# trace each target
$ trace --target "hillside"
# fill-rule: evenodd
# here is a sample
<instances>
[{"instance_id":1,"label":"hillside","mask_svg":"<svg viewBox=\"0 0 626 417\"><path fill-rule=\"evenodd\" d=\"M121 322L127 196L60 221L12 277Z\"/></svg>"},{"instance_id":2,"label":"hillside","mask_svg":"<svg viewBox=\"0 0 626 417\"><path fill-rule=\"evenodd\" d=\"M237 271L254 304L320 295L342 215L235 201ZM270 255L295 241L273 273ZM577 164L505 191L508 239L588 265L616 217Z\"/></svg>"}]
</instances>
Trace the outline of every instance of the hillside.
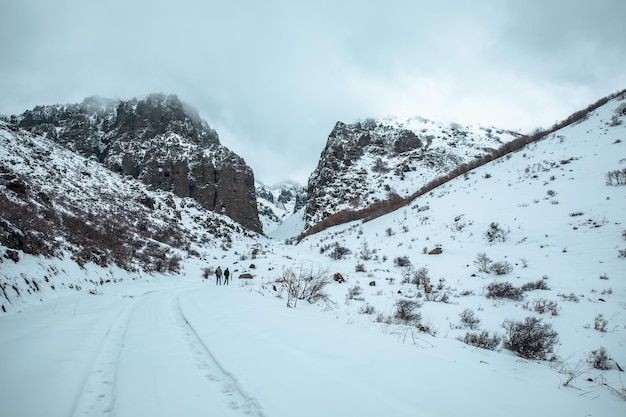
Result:
<instances>
[{"instance_id":1,"label":"hillside","mask_svg":"<svg viewBox=\"0 0 626 417\"><path fill-rule=\"evenodd\" d=\"M14 118L11 122L22 129L60 144L84 157L99 162L114 172L133 177L154 188L171 192L180 197L191 197L205 209L224 213L252 231L261 232L256 203L253 172L243 159L221 144L217 133L199 116L197 111L181 101L174 95L152 94L145 97L123 101L91 97L77 104L38 106Z\"/></svg>"},{"instance_id":2,"label":"hillside","mask_svg":"<svg viewBox=\"0 0 626 417\"><path fill-rule=\"evenodd\" d=\"M113 265L131 271L158 272L178 272L184 259L205 256L206 251L230 244L231 240L256 236L225 216L206 211L195 199L178 197L171 193L152 189L142 182L112 172L96 161L80 156L51 140L27 132L0 120L0 244L4 247L2 269L7 272L0 277L4 291L3 311L12 310L14 298L18 297L25 282L12 272L17 262L27 254L44 258L68 257L81 266L92 263L105 267ZM13 294L9 295L6 289L13 287ZM33 280L41 279L37 272ZM23 292L30 291L27 284Z\"/></svg>"},{"instance_id":3,"label":"hillside","mask_svg":"<svg viewBox=\"0 0 626 417\"><path fill-rule=\"evenodd\" d=\"M309 178L307 189L307 202L304 221L306 229L336 213L347 210L356 211L389 199L393 196L407 197L436 178L445 176L460 166L482 158L521 135L500 129L440 123L421 118L414 118L403 121L391 118L380 120L369 119L352 124L338 122L330 134L316 169Z\"/></svg>"},{"instance_id":4,"label":"hillside","mask_svg":"<svg viewBox=\"0 0 626 417\"><path fill-rule=\"evenodd\" d=\"M116 219L137 218L132 213L153 213L155 223L179 228L189 248L151 237L139 241L157 241L162 252L182 258L162 274L122 270L112 263L102 266L86 258L81 268L73 259L70 228L54 228L55 256L8 247L4 239L0 271L6 314L0 314L0 385L0 409L8 415L154 415L295 416L344 415L445 416L470 415L520 417L543 415L622 416L626 411L626 389L622 378L626 363L626 282L622 279L626 257L626 149L626 95L622 94L523 148L470 171L416 198L407 206L365 222L361 220L332 227L291 244L246 232L228 218L196 208L192 200L148 190L140 183L115 175L36 137L18 135L5 124L0 132L5 163L0 191L11 204L36 207L86 207L100 216L112 210ZM235 277L230 286L216 286L213 274L204 280L205 270L228 266ZM113 197L118 189L128 201L141 201L143 194L154 200L154 212L140 202L123 213ZM39 212L13 234L19 238L46 215ZM96 184L112 185L100 199ZM201 215L215 228L196 226ZM54 195L64 193L72 205ZM31 401L34 392L42 401Z\"/></svg>"}]
</instances>

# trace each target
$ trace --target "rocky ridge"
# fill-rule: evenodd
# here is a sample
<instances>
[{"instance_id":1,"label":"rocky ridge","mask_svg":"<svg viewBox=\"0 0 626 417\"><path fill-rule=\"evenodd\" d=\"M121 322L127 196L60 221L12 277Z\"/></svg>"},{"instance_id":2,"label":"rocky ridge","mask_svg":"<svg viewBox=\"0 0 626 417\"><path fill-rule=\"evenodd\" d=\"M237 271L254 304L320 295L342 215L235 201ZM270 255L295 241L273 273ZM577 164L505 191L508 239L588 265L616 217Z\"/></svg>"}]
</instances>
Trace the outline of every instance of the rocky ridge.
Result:
<instances>
[{"instance_id":1,"label":"rocky ridge","mask_svg":"<svg viewBox=\"0 0 626 417\"><path fill-rule=\"evenodd\" d=\"M198 115L197 111L182 102L175 95L153 94L143 98L124 101L91 97L78 104L39 106L11 119L17 126L36 135L50 139L83 156L101 163L114 172L133 177L154 188L171 192L180 197L191 197L207 210L224 213L250 230L261 233L262 228L257 209L253 172L243 159L222 145L216 132Z\"/></svg>"},{"instance_id":2,"label":"rocky ridge","mask_svg":"<svg viewBox=\"0 0 626 417\"><path fill-rule=\"evenodd\" d=\"M423 118L414 118L404 121L389 119L374 120L369 119L351 124L337 122L330 134L317 166L308 181L306 210L304 216L305 230L329 216L344 210L358 210L396 196L407 197L432 180L446 175L463 164L484 156L521 135L514 132L489 128L437 123Z\"/></svg>"}]
</instances>

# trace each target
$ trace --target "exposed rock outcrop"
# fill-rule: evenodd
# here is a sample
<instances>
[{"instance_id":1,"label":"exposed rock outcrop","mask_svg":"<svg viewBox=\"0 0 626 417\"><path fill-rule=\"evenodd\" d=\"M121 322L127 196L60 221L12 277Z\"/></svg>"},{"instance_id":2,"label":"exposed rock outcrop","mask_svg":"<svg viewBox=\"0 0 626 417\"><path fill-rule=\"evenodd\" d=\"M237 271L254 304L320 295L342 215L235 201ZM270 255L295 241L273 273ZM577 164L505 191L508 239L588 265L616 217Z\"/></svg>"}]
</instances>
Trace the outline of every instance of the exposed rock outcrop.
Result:
<instances>
[{"instance_id":1,"label":"exposed rock outcrop","mask_svg":"<svg viewBox=\"0 0 626 417\"><path fill-rule=\"evenodd\" d=\"M183 103L174 95L152 94L145 98L122 101L91 97L79 104L39 106L20 115L17 119L19 126L36 134L45 136L82 155L96 160L115 172L134 177L155 188L171 192L181 197L190 197L196 200L206 209L222 212L249 229L261 233L262 229L258 215L253 172L243 159L220 144L218 134L198 115L197 111Z\"/></svg>"},{"instance_id":2,"label":"exposed rock outcrop","mask_svg":"<svg viewBox=\"0 0 626 417\"><path fill-rule=\"evenodd\" d=\"M516 133L489 128L476 128L451 124L436 123L422 118L416 118L401 122L394 119L378 120L369 119L352 124L337 122L329 136L325 147L321 154L317 168L310 176L307 187L307 199L305 215L305 230L333 215L342 212L355 212L382 202L409 196L433 179L446 175L461 165L483 156L518 136Z\"/></svg>"}]
</instances>

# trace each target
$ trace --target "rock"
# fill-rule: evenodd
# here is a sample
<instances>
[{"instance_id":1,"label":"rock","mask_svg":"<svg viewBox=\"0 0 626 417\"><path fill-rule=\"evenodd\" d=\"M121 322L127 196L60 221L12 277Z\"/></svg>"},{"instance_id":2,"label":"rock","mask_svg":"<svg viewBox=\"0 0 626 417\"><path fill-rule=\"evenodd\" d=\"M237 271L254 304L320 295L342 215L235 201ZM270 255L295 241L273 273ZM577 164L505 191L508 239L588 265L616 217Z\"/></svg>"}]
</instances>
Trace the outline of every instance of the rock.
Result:
<instances>
[{"instance_id":1,"label":"rock","mask_svg":"<svg viewBox=\"0 0 626 417\"><path fill-rule=\"evenodd\" d=\"M376 285L375 281L370 281L369 284L369 286L376 286Z\"/></svg>"},{"instance_id":2,"label":"rock","mask_svg":"<svg viewBox=\"0 0 626 417\"><path fill-rule=\"evenodd\" d=\"M340 283L344 283L345 281L344 277L339 273L335 273L333 276L333 280L336 282Z\"/></svg>"},{"instance_id":3,"label":"rock","mask_svg":"<svg viewBox=\"0 0 626 417\"><path fill-rule=\"evenodd\" d=\"M253 277L253 275L249 273L244 273L240 274L239 278L242 279L252 279Z\"/></svg>"},{"instance_id":4,"label":"rock","mask_svg":"<svg viewBox=\"0 0 626 417\"><path fill-rule=\"evenodd\" d=\"M438 248L435 248L429 252L427 253L430 255L435 255L442 254L442 248L440 247L436 247Z\"/></svg>"}]
</instances>

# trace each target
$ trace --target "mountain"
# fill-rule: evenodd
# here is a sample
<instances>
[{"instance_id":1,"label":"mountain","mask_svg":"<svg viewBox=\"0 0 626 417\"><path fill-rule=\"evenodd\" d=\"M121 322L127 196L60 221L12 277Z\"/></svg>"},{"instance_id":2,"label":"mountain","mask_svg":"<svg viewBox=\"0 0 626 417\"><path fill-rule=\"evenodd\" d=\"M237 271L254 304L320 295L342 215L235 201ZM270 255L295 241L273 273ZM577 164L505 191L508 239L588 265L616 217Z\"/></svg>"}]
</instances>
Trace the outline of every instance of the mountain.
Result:
<instances>
[{"instance_id":1,"label":"mountain","mask_svg":"<svg viewBox=\"0 0 626 417\"><path fill-rule=\"evenodd\" d=\"M289 217L293 215L301 209L306 204L306 191L302 186L292 182L285 182L269 186L262 184L257 184L256 189L259 216L263 225L263 230L266 235L270 235Z\"/></svg>"},{"instance_id":2,"label":"mountain","mask_svg":"<svg viewBox=\"0 0 626 417\"><path fill-rule=\"evenodd\" d=\"M405 198L434 179L448 174L461 166L491 153L504 144L522 136L517 133L501 129L437 123L423 118L412 118L405 121L390 118L378 120L370 119L351 124L337 122L329 136L316 168L309 178L307 189L307 203L304 217L306 229L332 215L346 210L357 211L395 197Z\"/></svg>"},{"instance_id":3,"label":"mountain","mask_svg":"<svg viewBox=\"0 0 626 417\"><path fill-rule=\"evenodd\" d=\"M80 265L91 263L103 266L116 265L126 270L154 272L178 271L183 258L205 256L204 251L211 248L227 247L237 235L239 239L256 235L227 217L206 209L194 199L177 197L174 193L155 189L129 176L113 172L92 158L87 158L67 149L56 141L30 132L13 124L0 121L0 245L6 249L5 256L17 262L26 254L47 258L68 256Z\"/></svg>"},{"instance_id":4,"label":"mountain","mask_svg":"<svg viewBox=\"0 0 626 417\"><path fill-rule=\"evenodd\" d=\"M99 162L114 172L133 177L154 188L172 192L179 197L191 197L207 210L222 212L252 231L263 232L257 211L253 172L243 159L220 144L217 133L203 120L194 109L182 102L174 95L153 94L143 98L124 101L91 97L78 104L38 106L19 115L12 121L21 128L36 135L50 139L85 157Z\"/></svg>"}]
</instances>

